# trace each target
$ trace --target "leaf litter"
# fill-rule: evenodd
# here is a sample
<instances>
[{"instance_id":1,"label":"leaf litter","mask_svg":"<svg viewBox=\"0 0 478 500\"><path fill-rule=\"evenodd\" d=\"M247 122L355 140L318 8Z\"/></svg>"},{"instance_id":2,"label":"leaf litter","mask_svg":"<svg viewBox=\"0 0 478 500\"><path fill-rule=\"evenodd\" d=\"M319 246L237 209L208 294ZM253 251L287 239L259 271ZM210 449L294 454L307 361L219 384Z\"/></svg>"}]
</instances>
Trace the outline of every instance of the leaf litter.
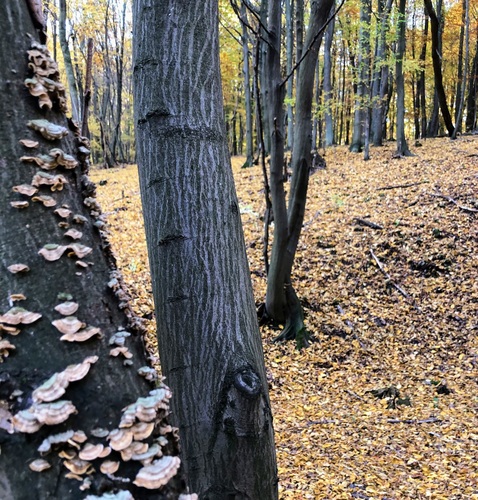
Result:
<instances>
[{"instance_id":1,"label":"leaf litter","mask_svg":"<svg viewBox=\"0 0 478 500\"><path fill-rule=\"evenodd\" d=\"M342 147L326 149L327 168L318 171L310 177L309 197L292 280L306 312L306 325L315 340L310 348L297 351L293 343L272 344L278 331L269 325L261 328L275 427L281 499L478 499L478 212L478 138L464 135L457 140L428 139L412 158L393 159L395 144L372 150L370 162ZM136 168L132 167L95 171L92 178L98 183L99 199L108 218L112 244L137 314L147 322L149 348L154 357L156 346L153 305ZM258 305L264 301L266 283L262 254L264 200L260 166L242 170L243 158L232 158L256 301Z\"/></svg>"}]
</instances>

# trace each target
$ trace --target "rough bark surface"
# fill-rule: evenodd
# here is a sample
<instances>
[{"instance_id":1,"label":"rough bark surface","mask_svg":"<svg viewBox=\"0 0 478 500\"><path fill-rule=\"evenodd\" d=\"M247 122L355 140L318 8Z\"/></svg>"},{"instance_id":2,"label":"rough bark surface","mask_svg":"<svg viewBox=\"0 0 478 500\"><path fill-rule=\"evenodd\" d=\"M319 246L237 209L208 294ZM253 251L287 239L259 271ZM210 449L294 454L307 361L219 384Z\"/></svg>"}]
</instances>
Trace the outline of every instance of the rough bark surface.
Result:
<instances>
[{"instance_id":1,"label":"rough bark surface","mask_svg":"<svg viewBox=\"0 0 478 500\"><path fill-rule=\"evenodd\" d=\"M79 157L72 131L64 138L50 141L26 125L29 120L44 119L67 128L67 121L61 112L39 109L38 97L31 97L23 81L32 74L28 71L26 51L30 48L35 31L24 0L10 0L0 3L0 86L1 90L0 145L0 316L12 307L12 294L22 294L27 298L16 304L43 316L37 321L19 326L20 331L15 337L4 331L9 325L3 316L0 322L1 336L16 347L0 366L0 498L17 500L76 499L120 489L130 489L136 499L177 498L184 485L179 476L161 491L149 491L99 473L100 458L92 462L96 472L89 476L91 483L89 491L80 491L81 481L64 477L68 471L58 453L66 448L78 451L68 443L53 446L53 450L43 456L51 465L50 469L40 473L29 470L29 464L40 456L38 448L48 436L69 430L84 430L90 442L108 443L106 438L92 438L91 429L101 427L111 431L118 426L123 408L132 403L140 396L147 396L152 387L136 371L146 363L142 340L137 329L129 329L133 324L124 292L119 288L113 260L97 226L103 226L93 197L94 189L85 174L85 156ZM32 392L55 373L63 371L68 365L81 363L88 356L99 356L84 379L70 383L61 399L71 401L78 410L63 423L44 426L34 433L13 432L10 415L32 407ZM50 191L49 186L41 186L37 195L49 195L55 200L57 206L48 208L26 195L13 191L11 187L30 183L40 169L34 163L21 161L20 157L47 153L53 148L62 148L64 152L74 154L81 163L70 171L60 167L48 173L65 177L63 190ZM82 343L60 341L61 333L50 323L63 317L54 308L65 299L64 294L70 294L79 307L76 315L82 322L101 329L102 335ZM46 244L72 245L73 241L65 235L65 224L82 232L80 243L93 249L83 260L88 263L86 268L76 265L77 259L64 255L57 261L47 261L37 252ZM131 366L123 366L123 359L110 357L109 340L119 327L127 328L132 335L126 339L126 345L133 356ZM141 465L137 462L124 463L119 453L114 450L108 458L122 462L117 476L133 480ZM13 274L7 267L22 262L30 268L30 272ZM28 149L18 142L21 138L39 141L38 149ZM71 213L65 219L54 213L55 209L67 206ZM12 208L11 202L29 202L29 207L22 209ZM178 451L173 439L166 454Z\"/></svg>"},{"instance_id":2,"label":"rough bark surface","mask_svg":"<svg viewBox=\"0 0 478 500\"><path fill-rule=\"evenodd\" d=\"M158 341L163 372L174 394L173 417L180 430L182 454L190 487L204 499L277 499L277 478L272 423L262 352L237 200L226 142L218 54L217 1L191 2L164 1L160 7L148 0L136 0L134 4L134 61L135 117L141 190L158 325Z\"/></svg>"}]
</instances>

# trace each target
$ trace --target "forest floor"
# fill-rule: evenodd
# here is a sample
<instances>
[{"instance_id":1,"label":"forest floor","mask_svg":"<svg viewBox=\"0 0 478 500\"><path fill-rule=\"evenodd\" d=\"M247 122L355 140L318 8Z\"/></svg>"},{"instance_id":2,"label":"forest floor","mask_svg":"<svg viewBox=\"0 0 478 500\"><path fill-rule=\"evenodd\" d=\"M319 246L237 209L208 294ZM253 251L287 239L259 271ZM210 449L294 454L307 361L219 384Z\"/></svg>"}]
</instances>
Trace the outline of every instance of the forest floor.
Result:
<instances>
[{"instance_id":1,"label":"forest floor","mask_svg":"<svg viewBox=\"0 0 478 500\"><path fill-rule=\"evenodd\" d=\"M261 328L275 424L281 499L478 499L478 137L461 136L457 141L442 139L424 141L422 147L412 148L416 157L393 159L394 144L372 150L370 162L340 146L326 150L327 168L314 173L310 179L309 199L295 267L293 282L305 308L307 326L315 340L310 348L297 351L294 343L274 344L270 340L279 333L270 327ZM99 198L110 224L112 244L137 314L150 319L153 310L136 167L93 172L94 181L107 180L106 185L99 187ZM232 158L256 300L263 302L266 283L262 258L262 242L264 203L260 168L240 169L243 159ZM154 320L148 322L150 348L154 343Z\"/></svg>"}]
</instances>

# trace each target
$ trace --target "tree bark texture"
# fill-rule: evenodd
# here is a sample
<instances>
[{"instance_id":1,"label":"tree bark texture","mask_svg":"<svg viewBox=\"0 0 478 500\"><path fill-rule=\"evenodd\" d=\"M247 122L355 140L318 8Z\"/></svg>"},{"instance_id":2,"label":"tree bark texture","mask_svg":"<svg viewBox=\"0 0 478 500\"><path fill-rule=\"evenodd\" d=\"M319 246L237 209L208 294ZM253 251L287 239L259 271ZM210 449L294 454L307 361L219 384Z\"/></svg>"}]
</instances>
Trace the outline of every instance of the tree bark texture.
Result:
<instances>
[{"instance_id":1,"label":"tree bark texture","mask_svg":"<svg viewBox=\"0 0 478 500\"><path fill-rule=\"evenodd\" d=\"M453 134L454 128L446 97L443 81L441 62L440 22L434 8L431 0L424 0L425 6L430 19L430 24L432 40L432 58L436 90L441 112L447 131L450 136Z\"/></svg>"},{"instance_id":2,"label":"tree bark texture","mask_svg":"<svg viewBox=\"0 0 478 500\"><path fill-rule=\"evenodd\" d=\"M325 135L325 146L331 146L335 143L334 138L334 132L332 110L333 93L332 80L332 58L331 49L333 40L335 24L335 17L328 26L325 34L324 53L324 81L323 81L324 97L323 95L325 111L324 109Z\"/></svg>"},{"instance_id":3,"label":"tree bark texture","mask_svg":"<svg viewBox=\"0 0 478 500\"><path fill-rule=\"evenodd\" d=\"M63 56L70 97L72 112L72 118L79 124L81 117L80 110L79 96L69 47L68 39L66 35L66 27L67 9L66 0L59 0L59 40L61 49Z\"/></svg>"},{"instance_id":4,"label":"tree bark texture","mask_svg":"<svg viewBox=\"0 0 478 500\"><path fill-rule=\"evenodd\" d=\"M279 339L294 338L303 328L301 307L296 294L291 284L291 272L304 217L311 160L312 130L312 106L315 69L322 36L316 36L325 25L334 2L330 0L311 1L311 11L304 49L309 51L300 65L297 78L296 111L296 121L294 131L294 148L292 158L292 175L288 209L286 209L282 172L283 154L283 137L279 128L283 98L283 88L280 84L280 11L280 7L271 6L269 12L269 33L278 36L268 40L270 44L268 61L270 70L270 101L275 104L271 108L272 112L269 117L270 124L276 126L275 136L271 139L271 189L275 228L270 267L267 282L266 307L267 313L276 321L289 321Z\"/></svg>"},{"instance_id":5,"label":"tree bark texture","mask_svg":"<svg viewBox=\"0 0 478 500\"><path fill-rule=\"evenodd\" d=\"M226 142L219 63L217 0L192 3L169 0L158 4L151 0L135 0L134 5L134 83L135 117L141 190L158 325L158 341L163 372L174 393L173 417L180 429L182 455L190 487L203 499L277 499L277 477L271 413L261 345L238 205Z\"/></svg>"},{"instance_id":6,"label":"tree bark texture","mask_svg":"<svg viewBox=\"0 0 478 500\"><path fill-rule=\"evenodd\" d=\"M84 430L88 443L100 443L107 446L110 442L104 432L95 437L92 429L102 428L108 432L118 428L125 407L135 402L139 396L146 396L154 387L136 373L147 362L137 321L132 315L106 240L100 228L104 226L94 195L94 185L87 178L87 151L77 149L87 144L74 127L70 131L64 114L58 110L62 92L53 91L42 96L44 107L39 108L39 99L30 95L23 81L33 76L26 56L36 34L24 0L0 2L0 80L2 107L0 118L0 324L2 343L9 341L15 348L7 359L2 349L0 370L0 498L20 500L79 499L88 494L79 489L83 482L66 478L66 460L60 458L59 453L79 450L64 439L42 455L52 467L42 473L30 471L29 464L40 457L39 447L53 435L74 430ZM40 410L38 388L55 374L63 372L67 366L80 364L89 358L91 363L87 376L62 386L66 393L41 401L70 401L77 410L65 419L51 421L32 432L24 432L18 422L20 417ZM87 477L91 483L88 493L96 495L128 488L136 499L175 499L185 488L179 475L161 490L150 491L100 473L101 459L94 459L91 464L95 472ZM86 325L99 328L98 334L83 342L60 340L62 335L52 323L63 317L54 307L66 300L73 300L79 307L73 315ZM75 155L68 170L61 166L47 172L25 157L37 157L59 147L62 152ZM111 338L126 327L131 335L123 339L132 356L130 366L124 366L123 359L110 356ZM33 322L14 326L9 316L14 297L23 294L23 301L13 303L42 316ZM121 462L117 476L131 482L142 465L138 462L125 462L117 450L107 458ZM58 260L48 260L38 253L53 250L48 244L68 247ZM164 454L177 453L177 442L170 431ZM36 198L19 192L32 184L38 184ZM79 248L65 232L73 229L80 231ZM28 272L14 274L12 266L20 263L28 266ZM44 47L37 45L33 52L43 54L49 65L53 64ZM30 148L18 141L27 139L38 142L37 148ZM39 179L55 181L55 188L37 183ZM164 420L156 413L156 432ZM32 120L48 120L55 128ZM81 250L87 254L83 258L73 255ZM57 379L49 387L58 389ZM48 74L51 80L57 78L56 74ZM20 202L25 208L14 208Z\"/></svg>"},{"instance_id":7,"label":"tree bark texture","mask_svg":"<svg viewBox=\"0 0 478 500\"><path fill-rule=\"evenodd\" d=\"M405 38L406 20L406 14L405 10L406 4L406 0L399 0L398 11L398 31L396 67L396 77L397 97L396 106L397 110L396 119L397 148L396 155L401 157L404 156L411 156L405 136L405 86L403 70L403 60L405 52L405 46L406 42Z\"/></svg>"}]
</instances>

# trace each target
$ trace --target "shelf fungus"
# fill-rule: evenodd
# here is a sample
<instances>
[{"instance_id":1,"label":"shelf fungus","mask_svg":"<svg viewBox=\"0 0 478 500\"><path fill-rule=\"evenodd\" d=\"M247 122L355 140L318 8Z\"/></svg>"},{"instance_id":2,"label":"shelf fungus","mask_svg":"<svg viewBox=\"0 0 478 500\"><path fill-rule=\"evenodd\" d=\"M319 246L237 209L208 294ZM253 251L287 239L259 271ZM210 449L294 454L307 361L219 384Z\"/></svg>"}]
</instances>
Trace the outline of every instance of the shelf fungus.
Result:
<instances>
[{"instance_id":1,"label":"shelf fungus","mask_svg":"<svg viewBox=\"0 0 478 500\"><path fill-rule=\"evenodd\" d=\"M24 294L20 293L15 293L17 294L10 294L9 297L9 301L13 302L26 300L26 296Z\"/></svg>"},{"instance_id":2,"label":"shelf fungus","mask_svg":"<svg viewBox=\"0 0 478 500\"><path fill-rule=\"evenodd\" d=\"M71 214L72 213L71 210L64 208L59 208L54 211L55 214L62 218L68 218Z\"/></svg>"},{"instance_id":3,"label":"shelf fungus","mask_svg":"<svg viewBox=\"0 0 478 500\"><path fill-rule=\"evenodd\" d=\"M0 323L0 332L2 332L2 331L10 335L15 336L19 334L21 330L13 326L8 326Z\"/></svg>"},{"instance_id":4,"label":"shelf fungus","mask_svg":"<svg viewBox=\"0 0 478 500\"><path fill-rule=\"evenodd\" d=\"M103 444L99 443L98 444L86 443L80 451L78 455L81 460L90 461L94 460L98 458L103 458L108 455L111 451L110 447L105 447Z\"/></svg>"},{"instance_id":5,"label":"shelf fungus","mask_svg":"<svg viewBox=\"0 0 478 500\"><path fill-rule=\"evenodd\" d=\"M67 443L73 438L74 432L73 430L69 430L64 432L56 434L51 435L45 439L43 441L38 448L39 453L48 453L51 451L52 445L58 444L62 444Z\"/></svg>"},{"instance_id":6,"label":"shelf fungus","mask_svg":"<svg viewBox=\"0 0 478 500\"><path fill-rule=\"evenodd\" d=\"M37 431L44 425L57 425L67 420L70 415L77 412L76 408L71 401L65 400L59 400L51 403L43 403L33 404L29 409L20 411L14 416L12 420L15 431L26 433L33 433Z\"/></svg>"},{"instance_id":7,"label":"shelf fungus","mask_svg":"<svg viewBox=\"0 0 478 500\"><path fill-rule=\"evenodd\" d=\"M176 475L180 465L180 459L176 456L164 456L139 470L139 471L133 483L138 486L148 489L157 489L166 484L170 479Z\"/></svg>"},{"instance_id":8,"label":"shelf fungus","mask_svg":"<svg viewBox=\"0 0 478 500\"><path fill-rule=\"evenodd\" d=\"M79 381L85 377L88 373L92 364L93 364L98 360L98 356L89 356L82 363L70 365L63 371L55 373L32 393L32 398L35 403L44 402L50 402L55 400L62 396L71 382Z\"/></svg>"},{"instance_id":9,"label":"shelf fungus","mask_svg":"<svg viewBox=\"0 0 478 500\"><path fill-rule=\"evenodd\" d=\"M92 248L78 243L74 243L69 245L68 244L68 249L70 249L74 255L80 259L81 259L90 254L93 250ZM67 255L71 256L71 252Z\"/></svg>"},{"instance_id":10,"label":"shelf fungus","mask_svg":"<svg viewBox=\"0 0 478 500\"><path fill-rule=\"evenodd\" d=\"M22 273L26 273L30 271L30 269L26 264L20 263L16 263L18 264L13 264L7 267L8 271L12 273L13 274Z\"/></svg>"},{"instance_id":11,"label":"shelf fungus","mask_svg":"<svg viewBox=\"0 0 478 500\"><path fill-rule=\"evenodd\" d=\"M37 253L44 257L48 261L55 261L61 258L62 254L69 248L66 246L54 244L47 244Z\"/></svg>"},{"instance_id":12,"label":"shelf fungus","mask_svg":"<svg viewBox=\"0 0 478 500\"><path fill-rule=\"evenodd\" d=\"M65 136L68 135L68 131L65 127L52 123L45 119L39 119L35 120L30 120L27 124L28 127L40 133L45 139L52 141L60 139Z\"/></svg>"},{"instance_id":13,"label":"shelf fungus","mask_svg":"<svg viewBox=\"0 0 478 500\"><path fill-rule=\"evenodd\" d=\"M52 323L61 333L66 334L70 334L75 333L87 325L74 316L67 316L67 317L52 321Z\"/></svg>"},{"instance_id":14,"label":"shelf fungus","mask_svg":"<svg viewBox=\"0 0 478 500\"><path fill-rule=\"evenodd\" d=\"M125 449L130 446L133 441L133 432L129 429L115 429L109 433L108 438L111 448L116 451L120 451Z\"/></svg>"},{"instance_id":15,"label":"shelf fungus","mask_svg":"<svg viewBox=\"0 0 478 500\"><path fill-rule=\"evenodd\" d=\"M0 337L0 363L3 362L3 358L5 358L9 356L9 352L10 350L14 350L16 349L14 345L12 344L7 340Z\"/></svg>"},{"instance_id":16,"label":"shelf fungus","mask_svg":"<svg viewBox=\"0 0 478 500\"><path fill-rule=\"evenodd\" d=\"M108 475L113 474L118 471L120 465L120 461L105 460L100 466L100 471L104 474Z\"/></svg>"},{"instance_id":17,"label":"shelf fungus","mask_svg":"<svg viewBox=\"0 0 478 500\"><path fill-rule=\"evenodd\" d=\"M25 147L31 149L38 148L40 142L28 139L22 139L18 141Z\"/></svg>"},{"instance_id":18,"label":"shelf fungus","mask_svg":"<svg viewBox=\"0 0 478 500\"><path fill-rule=\"evenodd\" d=\"M117 347L110 350L109 355L115 357L121 355L126 359L130 359L134 356L133 355L129 350L128 348L123 346L124 347Z\"/></svg>"},{"instance_id":19,"label":"shelf fungus","mask_svg":"<svg viewBox=\"0 0 478 500\"><path fill-rule=\"evenodd\" d=\"M28 311L26 309L19 307L14 307L1 316L0 314L0 323L3 323L9 325L30 324L36 321L42 317L41 313L36 313Z\"/></svg>"},{"instance_id":20,"label":"shelf fungus","mask_svg":"<svg viewBox=\"0 0 478 500\"><path fill-rule=\"evenodd\" d=\"M38 98L39 102L39 106L41 109L45 108L51 110L53 106L53 103L48 94L48 91L44 83L42 78L33 77L25 79L24 83L28 90L31 95Z\"/></svg>"},{"instance_id":21,"label":"shelf fungus","mask_svg":"<svg viewBox=\"0 0 478 500\"><path fill-rule=\"evenodd\" d=\"M78 331L77 332L67 333L60 337L60 340L64 341L73 342L84 342L95 336L97 336L101 338L102 334L101 329L97 327L89 326Z\"/></svg>"},{"instance_id":22,"label":"shelf fungus","mask_svg":"<svg viewBox=\"0 0 478 500\"><path fill-rule=\"evenodd\" d=\"M53 197L46 195L42 195L38 196L34 196L32 199L33 202L40 202L46 207L51 207L56 206L57 202L56 201Z\"/></svg>"},{"instance_id":23,"label":"shelf fungus","mask_svg":"<svg viewBox=\"0 0 478 500\"><path fill-rule=\"evenodd\" d=\"M134 498L132 494L127 490L121 490L116 493L108 493L110 492L105 493L100 496L90 495L87 496L85 500L134 500Z\"/></svg>"},{"instance_id":24,"label":"shelf fungus","mask_svg":"<svg viewBox=\"0 0 478 500\"><path fill-rule=\"evenodd\" d=\"M83 460L79 458L72 459L63 461L63 465L74 474L80 476L85 474L89 474L94 472L93 466L87 461Z\"/></svg>"},{"instance_id":25,"label":"shelf fungus","mask_svg":"<svg viewBox=\"0 0 478 500\"><path fill-rule=\"evenodd\" d=\"M37 472L41 472L50 468L51 468L51 464L47 461L43 459L36 459L29 464L29 467L32 471Z\"/></svg>"},{"instance_id":26,"label":"shelf fungus","mask_svg":"<svg viewBox=\"0 0 478 500\"><path fill-rule=\"evenodd\" d=\"M125 343L126 338L130 337L131 333L127 331L123 330L119 330L119 331L112 335L109 340L109 345L115 345L119 347L123 347Z\"/></svg>"},{"instance_id":27,"label":"shelf fungus","mask_svg":"<svg viewBox=\"0 0 478 500\"><path fill-rule=\"evenodd\" d=\"M72 239L77 240L82 238L83 234L82 232L73 228L72 228L65 232L64 236L66 236Z\"/></svg>"},{"instance_id":28,"label":"shelf fungus","mask_svg":"<svg viewBox=\"0 0 478 500\"><path fill-rule=\"evenodd\" d=\"M59 174L54 175L42 171L38 171L32 179L31 184L36 187L39 187L45 185L50 186L50 191L60 191L63 189L64 185L68 183L67 179L63 175Z\"/></svg>"},{"instance_id":29,"label":"shelf fungus","mask_svg":"<svg viewBox=\"0 0 478 500\"><path fill-rule=\"evenodd\" d=\"M133 436L135 441L141 441L148 438L153 432L155 426L154 422L141 422L134 424L131 428L132 433L133 431Z\"/></svg>"},{"instance_id":30,"label":"shelf fungus","mask_svg":"<svg viewBox=\"0 0 478 500\"><path fill-rule=\"evenodd\" d=\"M60 148L54 148L50 150L49 155L55 158L56 163L58 166L62 166L67 169L74 169L78 164L78 162L73 156L66 153Z\"/></svg>"},{"instance_id":31,"label":"shelf fungus","mask_svg":"<svg viewBox=\"0 0 478 500\"><path fill-rule=\"evenodd\" d=\"M54 308L55 310L64 316L70 316L74 314L78 309L79 307L78 303L70 301L66 301L59 304Z\"/></svg>"},{"instance_id":32,"label":"shelf fungus","mask_svg":"<svg viewBox=\"0 0 478 500\"><path fill-rule=\"evenodd\" d=\"M141 442L133 441L128 447L120 451L123 462L132 460L133 456L143 454L147 452L150 446L146 443Z\"/></svg>"},{"instance_id":33,"label":"shelf fungus","mask_svg":"<svg viewBox=\"0 0 478 500\"><path fill-rule=\"evenodd\" d=\"M29 204L29 202L27 201L11 201L10 204L13 207L11 208L22 209L28 208Z\"/></svg>"},{"instance_id":34,"label":"shelf fungus","mask_svg":"<svg viewBox=\"0 0 478 500\"><path fill-rule=\"evenodd\" d=\"M157 380L158 376L158 375L155 369L147 366L143 366L138 369L137 372L140 376L144 377L145 379L149 381L153 381Z\"/></svg>"},{"instance_id":35,"label":"shelf fungus","mask_svg":"<svg viewBox=\"0 0 478 500\"><path fill-rule=\"evenodd\" d=\"M141 397L134 403L126 407L123 412L119 426L121 428L127 428L133 426L137 420L141 422L151 422L156 419L157 416L160 411L169 411L169 400L171 397L171 390L165 386L150 392L148 397Z\"/></svg>"},{"instance_id":36,"label":"shelf fungus","mask_svg":"<svg viewBox=\"0 0 478 500\"><path fill-rule=\"evenodd\" d=\"M31 185L27 184L23 184L15 186L12 189L13 191L27 196L31 196L35 195L38 191L39 190L35 187Z\"/></svg>"}]
</instances>

